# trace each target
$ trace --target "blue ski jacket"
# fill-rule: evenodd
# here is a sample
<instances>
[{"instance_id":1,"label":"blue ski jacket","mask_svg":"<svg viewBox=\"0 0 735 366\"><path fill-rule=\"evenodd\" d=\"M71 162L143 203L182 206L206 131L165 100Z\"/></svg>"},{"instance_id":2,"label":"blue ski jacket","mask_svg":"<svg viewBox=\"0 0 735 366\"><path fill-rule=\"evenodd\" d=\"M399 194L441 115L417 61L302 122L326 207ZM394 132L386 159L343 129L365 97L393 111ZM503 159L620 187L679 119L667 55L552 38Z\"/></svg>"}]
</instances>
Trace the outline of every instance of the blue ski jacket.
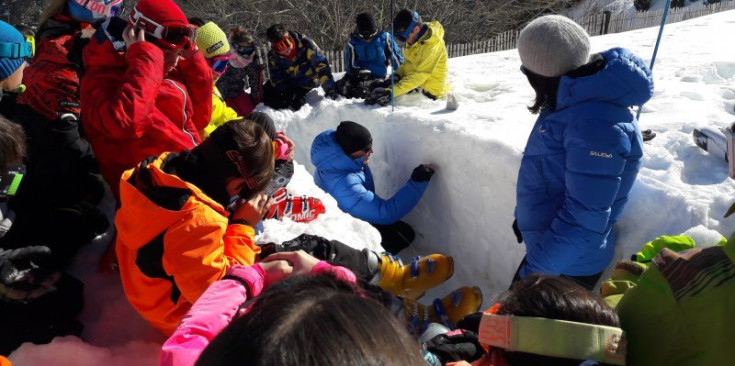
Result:
<instances>
[{"instance_id":1,"label":"blue ski jacket","mask_svg":"<svg viewBox=\"0 0 735 366\"><path fill-rule=\"evenodd\" d=\"M393 70L397 70L400 65L404 62L402 51L394 40L390 33L383 32L378 35L369 41L364 40L357 33L353 33L345 49L345 62L347 74L356 73L362 70L369 70L371 74L382 79L386 78L387 74L387 65L392 64Z\"/></svg>"},{"instance_id":2,"label":"blue ski jacket","mask_svg":"<svg viewBox=\"0 0 735 366\"><path fill-rule=\"evenodd\" d=\"M428 182L417 182L410 180L391 198L386 200L376 195L374 181L369 167L363 165L363 158L353 159L344 152L337 142L334 130L328 130L318 135L314 140L311 147L311 161L316 167L314 178L317 185L336 199L339 208L355 217L371 223L385 225L394 223L402 218L412 210L421 198L428 186Z\"/></svg>"},{"instance_id":3,"label":"blue ski jacket","mask_svg":"<svg viewBox=\"0 0 735 366\"><path fill-rule=\"evenodd\" d=\"M316 44L313 40L297 32L289 31L289 33L295 42L297 49L297 54L294 60L290 61L271 50L268 52L268 65L270 73L270 82L281 94L289 85L306 89L311 89L321 86L326 92L336 88L332 73L330 64L323 52Z\"/></svg>"},{"instance_id":4,"label":"blue ski jacket","mask_svg":"<svg viewBox=\"0 0 735 366\"><path fill-rule=\"evenodd\" d=\"M653 96L653 82L650 70L643 60L626 49L617 48L601 53L606 65L593 75L574 78L562 75L558 91L556 110L543 110L530 135L524 152L518 177L515 215L526 246L526 263L519 273L522 278L531 273L562 274L577 276L593 275L603 271L612 259L614 248L611 232L613 225L619 218L628 199L628 194L638 174L642 152L642 138L636 120L629 107L645 103Z\"/></svg>"}]
</instances>

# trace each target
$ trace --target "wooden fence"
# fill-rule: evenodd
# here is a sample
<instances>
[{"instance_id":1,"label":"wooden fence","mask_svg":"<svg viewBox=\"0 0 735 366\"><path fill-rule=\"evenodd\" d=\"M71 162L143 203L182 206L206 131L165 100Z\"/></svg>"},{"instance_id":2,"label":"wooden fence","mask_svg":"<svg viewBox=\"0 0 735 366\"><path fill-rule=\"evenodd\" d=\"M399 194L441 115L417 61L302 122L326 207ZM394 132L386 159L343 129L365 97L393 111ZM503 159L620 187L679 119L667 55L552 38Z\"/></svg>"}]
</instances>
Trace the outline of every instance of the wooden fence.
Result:
<instances>
[{"instance_id":1,"label":"wooden fence","mask_svg":"<svg viewBox=\"0 0 735 366\"><path fill-rule=\"evenodd\" d=\"M612 14L608 12L593 15L580 19L574 19L592 36L623 32L656 26L660 25L664 10L656 11L636 12L632 16L624 13ZM521 29L516 29L501 33L487 40L458 44L446 44L449 58L451 58L514 49ZM667 18L667 24L679 22L724 11L735 9L735 0L728 0L704 6L677 8L670 9ZM333 72L345 72L344 51L325 51Z\"/></svg>"}]
</instances>

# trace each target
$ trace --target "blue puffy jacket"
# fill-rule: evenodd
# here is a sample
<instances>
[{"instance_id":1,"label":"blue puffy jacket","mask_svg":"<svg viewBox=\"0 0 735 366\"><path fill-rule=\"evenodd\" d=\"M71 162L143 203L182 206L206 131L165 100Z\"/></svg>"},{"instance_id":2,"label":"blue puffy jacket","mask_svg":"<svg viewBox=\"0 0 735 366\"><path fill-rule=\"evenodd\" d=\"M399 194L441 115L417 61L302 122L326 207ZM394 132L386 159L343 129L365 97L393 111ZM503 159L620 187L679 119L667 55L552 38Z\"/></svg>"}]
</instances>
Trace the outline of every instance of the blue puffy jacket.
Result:
<instances>
[{"instance_id":1,"label":"blue puffy jacket","mask_svg":"<svg viewBox=\"0 0 735 366\"><path fill-rule=\"evenodd\" d=\"M289 86L293 86L306 89L312 89L321 85L325 91L335 89L336 85L333 78L330 64L322 50L316 44L313 40L295 31L289 31L290 35L296 43L297 51L295 59L291 61L271 50L268 53L268 64L270 75L270 81L277 91L281 93Z\"/></svg>"},{"instance_id":2,"label":"blue puffy jacket","mask_svg":"<svg viewBox=\"0 0 735 366\"><path fill-rule=\"evenodd\" d=\"M650 70L643 60L623 48L615 48L601 54L605 61L604 68L589 76L574 78L562 75L558 91L556 110L542 112L530 134L522 160L517 183L517 203L515 214L527 248L526 264L521 270L520 277L537 272L555 275L561 273L574 276L598 274L611 262L614 251L611 229L620 216L627 201L628 195L639 171L642 154L642 138L636 120L629 107L645 103L653 96L653 83Z\"/></svg>"},{"instance_id":3,"label":"blue puffy jacket","mask_svg":"<svg viewBox=\"0 0 735 366\"><path fill-rule=\"evenodd\" d=\"M340 208L353 216L371 223L385 225L394 223L402 218L412 210L418 202L428 186L428 182L416 182L410 179L392 198L385 200L376 195L373 178L369 167L363 165L363 158L352 159L343 151L337 142L334 129L320 133L314 140L311 149L311 160L316 168L314 178L317 185L335 198Z\"/></svg>"},{"instance_id":4,"label":"blue puffy jacket","mask_svg":"<svg viewBox=\"0 0 735 366\"><path fill-rule=\"evenodd\" d=\"M393 70L397 70L400 65L404 62L403 54L391 35L387 32L383 32L367 42L357 34L352 34L350 40L347 44L345 50L345 62L347 74L359 72L361 70L369 70L371 74L379 78L384 79L387 75L387 67L389 63L392 63Z\"/></svg>"}]
</instances>

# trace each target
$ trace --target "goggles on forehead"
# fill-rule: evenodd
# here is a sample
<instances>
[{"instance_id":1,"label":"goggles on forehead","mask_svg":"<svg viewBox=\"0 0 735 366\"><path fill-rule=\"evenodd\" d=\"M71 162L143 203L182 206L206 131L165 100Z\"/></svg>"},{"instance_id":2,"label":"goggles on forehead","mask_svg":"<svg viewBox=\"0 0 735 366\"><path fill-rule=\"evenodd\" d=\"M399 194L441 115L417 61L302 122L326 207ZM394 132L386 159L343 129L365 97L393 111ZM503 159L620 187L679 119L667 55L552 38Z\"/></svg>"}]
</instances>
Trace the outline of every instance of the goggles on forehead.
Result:
<instances>
[{"instance_id":1,"label":"goggles on forehead","mask_svg":"<svg viewBox=\"0 0 735 366\"><path fill-rule=\"evenodd\" d=\"M157 39L157 43L169 48L176 49L182 48L189 49L193 48L197 35L197 27L191 24L180 26L170 27L166 27L147 17L136 8L135 6L131 12L130 19L131 25L142 29L148 34Z\"/></svg>"},{"instance_id":2,"label":"goggles on forehead","mask_svg":"<svg viewBox=\"0 0 735 366\"><path fill-rule=\"evenodd\" d=\"M497 315L500 305L496 303L493 307L483 313L479 331L479 342L487 351L491 347L501 348L513 352L522 352L553 357L585 360L580 365L594 365L600 363L605 363L615 365L625 365L626 345L624 333L620 328L544 318Z\"/></svg>"},{"instance_id":3,"label":"goggles on forehead","mask_svg":"<svg viewBox=\"0 0 735 366\"><path fill-rule=\"evenodd\" d=\"M0 42L0 57L9 58L29 58L33 56L34 52L34 48L31 42L25 41L20 43L8 43Z\"/></svg>"},{"instance_id":4,"label":"goggles on forehead","mask_svg":"<svg viewBox=\"0 0 735 366\"><path fill-rule=\"evenodd\" d=\"M229 63L236 55L229 53L228 54L217 56L207 59L207 63L212 69L215 74L219 76L225 72Z\"/></svg>"},{"instance_id":5,"label":"goggles on forehead","mask_svg":"<svg viewBox=\"0 0 735 366\"><path fill-rule=\"evenodd\" d=\"M16 194L22 180L24 176L26 171L25 166L21 164L13 167L4 173L0 177L0 199L5 199Z\"/></svg>"},{"instance_id":6,"label":"goggles on forehead","mask_svg":"<svg viewBox=\"0 0 735 366\"><path fill-rule=\"evenodd\" d=\"M251 55L256 52L256 47L254 46L242 46L235 44L231 44L231 47L240 55L246 57Z\"/></svg>"},{"instance_id":7,"label":"goggles on forehead","mask_svg":"<svg viewBox=\"0 0 735 366\"><path fill-rule=\"evenodd\" d=\"M401 30L399 30L395 36L395 38L402 42L406 42L413 30L416 26L418 23L419 19L419 15L415 10L413 13L412 19L409 25L405 29Z\"/></svg>"},{"instance_id":8,"label":"goggles on forehead","mask_svg":"<svg viewBox=\"0 0 735 366\"><path fill-rule=\"evenodd\" d=\"M278 53L283 53L289 50L293 45L293 40L291 36L289 35L279 41L276 42L272 44L272 48Z\"/></svg>"}]
</instances>

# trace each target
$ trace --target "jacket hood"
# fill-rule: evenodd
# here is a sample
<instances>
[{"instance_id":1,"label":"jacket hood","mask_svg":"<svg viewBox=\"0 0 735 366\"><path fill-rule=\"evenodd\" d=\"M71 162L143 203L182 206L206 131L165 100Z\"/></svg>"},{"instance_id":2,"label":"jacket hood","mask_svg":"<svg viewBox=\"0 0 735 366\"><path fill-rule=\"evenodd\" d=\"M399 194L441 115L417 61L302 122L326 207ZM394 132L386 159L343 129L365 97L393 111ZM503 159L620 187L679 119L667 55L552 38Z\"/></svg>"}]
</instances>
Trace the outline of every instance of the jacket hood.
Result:
<instances>
[{"instance_id":1,"label":"jacket hood","mask_svg":"<svg viewBox=\"0 0 735 366\"><path fill-rule=\"evenodd\" d=\"M345 153L339 145L336 139L336 130L328 130L318 135L312 144L311 151L311 161L318 170L328 172L358 172L362 170L363 166L363 158L352 159Z\"/></svg>"},{"instance_id":2,"label":"jacket hood","mask_svg":"<svg viewBox=\"0 0 735 366\"><path fill-rule=\"evenodd\" d=\"M118 243L122 243L131 249L137 249L141 247L189 214L196 207L191 202L191 197L198 201L208 205L224 217L229 215L223 207L205 194L197 187L182 180L177 176L165 172L160 168L171 154L165 153L158 157L146 159L139 167L127 171L123 174L120 186L120 192L122 205L117 213L115 223L118 229ZM177 210L160 206L149 198L141 189L148 184L143 183L139 175L139 170L147 170L156 187L162 187L170 193L170 189L178 189L182 194L189 191L186 201L181 208Z\"/></svg>"},{"instance_id":3,"label":"jacket hood","mask_svg":"<svg viewBox=\"0 0 735 366\"><path fill-rule=\"evenodd\" d=\"M653 95L653 82L651 71L642 59L625 49L621 48L614 48L600 54L606 62L605 68L594 74L586 77L573 78L566 76L562 76L559 86L556 111L582 102L593 101L609 102L626 107L645 104Z\"/></svg>"},{"instance_id":4,"label":"jacket hood","mask_svg":"<svg viewBox=\"0 0 735 366\"><path fill-rule=\"evenodd\" d=\"M445 32L443 26L439 22L435 21L432 21L424 23L430 30L416 43L426 42L424 43L432 44L436 43L444 39Z\"/></svg>"}]
</instances>

